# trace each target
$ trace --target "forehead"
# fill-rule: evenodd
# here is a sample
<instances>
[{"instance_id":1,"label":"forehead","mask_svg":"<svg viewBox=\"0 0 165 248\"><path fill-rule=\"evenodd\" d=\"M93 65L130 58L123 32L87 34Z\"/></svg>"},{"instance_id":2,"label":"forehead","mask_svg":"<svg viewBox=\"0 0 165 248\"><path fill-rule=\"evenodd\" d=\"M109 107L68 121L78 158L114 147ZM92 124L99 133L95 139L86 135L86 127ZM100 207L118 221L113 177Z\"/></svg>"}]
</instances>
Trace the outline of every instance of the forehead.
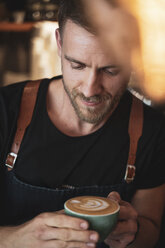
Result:
<instances>
[{"instance_id":1,"label":"forehead","mask_svg":"<svg viewBox=\"0 0 165 248\"><path fill-rule=\"evenodd\" d=\"M108 63L110 59L107 55L100 41L99 37L89 32L85 29L69 20L65 23L65 27L63 33L63 37L62 48L64 53L71 56L82 57L89 57L87 58L97 57L101 60L107 60L107 64Z\"/></svg>"}]
</instances>

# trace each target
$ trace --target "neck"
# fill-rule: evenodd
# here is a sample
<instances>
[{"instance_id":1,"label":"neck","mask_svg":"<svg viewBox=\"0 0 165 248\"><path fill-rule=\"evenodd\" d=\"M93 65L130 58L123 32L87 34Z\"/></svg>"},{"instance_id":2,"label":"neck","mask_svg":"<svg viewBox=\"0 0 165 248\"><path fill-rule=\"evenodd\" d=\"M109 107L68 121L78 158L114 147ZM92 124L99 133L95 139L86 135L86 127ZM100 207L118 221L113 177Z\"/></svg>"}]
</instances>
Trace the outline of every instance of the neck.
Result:
<instances>
[{"instance_id":1,"label":"neck","mask_svg":"<svg viewBox=\"0 0 165 248\"><path fill-rule=\"evenodd\" d=\"M69 136L82 136L90 134L96 131L103 126L112 113L116 107L115 105L114 109L109 113L109 115L104 118L101 122L96 124L90 123L83 121L77 116L68 96L65 91L63 87L62 80L60 79L61 80L52 81L49 86L48 90L47 99L47 109L49 117L55 126L63 133Z\"/></svg>"}]
</instances>

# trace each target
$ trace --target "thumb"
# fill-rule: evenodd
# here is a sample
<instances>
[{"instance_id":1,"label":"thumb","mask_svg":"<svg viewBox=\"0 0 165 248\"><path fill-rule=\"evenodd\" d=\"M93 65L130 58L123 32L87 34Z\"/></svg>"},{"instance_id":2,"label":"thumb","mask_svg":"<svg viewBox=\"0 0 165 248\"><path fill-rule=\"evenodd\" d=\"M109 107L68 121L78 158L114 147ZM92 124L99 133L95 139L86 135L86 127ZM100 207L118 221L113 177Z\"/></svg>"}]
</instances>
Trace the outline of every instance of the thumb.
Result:
<instances>
[{"instance_id":1,"label":"thumb","mask_svg":"<svg viewBox=\"0 0 165 248\"><path fill-rule=\"evenodd\" d=\"M65 212L63 208L62 210L56 211L57 214L65 214Z\"/></svg>"},{"instance_id":2,"label":"thumb","mask_svg":"<svg viewBox=\"0 0 165 248\"><path fill-rule=\"evenodd\" d=\"M120 194L118 192L114 191L112 192L108 195L109 200L110 199L116 201L119 203L120 203L121 199Z\"/></svg>"}]
</instances>

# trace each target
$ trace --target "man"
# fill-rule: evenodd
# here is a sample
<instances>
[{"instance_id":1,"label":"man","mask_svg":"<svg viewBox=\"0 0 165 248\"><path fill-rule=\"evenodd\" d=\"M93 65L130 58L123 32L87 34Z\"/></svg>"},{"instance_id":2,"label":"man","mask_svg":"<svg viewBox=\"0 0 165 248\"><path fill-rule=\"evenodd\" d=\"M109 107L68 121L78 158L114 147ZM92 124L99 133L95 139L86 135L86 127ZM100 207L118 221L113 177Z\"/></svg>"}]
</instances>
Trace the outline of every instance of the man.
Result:
<instances>
[{"instance_id":1,"label":"man","mask_svg":"<svg viewBox=\"0 0 165 248\"><path fill-rule=\"evenodd\" d=\"M1 118L0 129L1 183L0 248L21 248L88 247L96 247L99 237L98 233L88 229L89 224L83 220L67 216L61 211L65 200L76 195L102 195L118 201L120 205L120 213L118 222L114 230L104 242L112 248L136 247L141 248L154 247L158 239L164 203L164 187L163 164L165 160L165 138L164 117L148 107L144 105L144 119L143 132L139 142L136 160L136 172L134 181L128 185L124 180L129 150L128 126L132 100L132 96L126 90L130 75L130 66L124 66L112 55L106 54L97 36L84 23L83 16L78 1L66 0L61 7L59 17L59 28L56 32L58 51L61 60L63 76L41 81L32 119L25 132L14 167L11 171L7 170L5 163L7 155L10 151L16 130L18 116L22 94L26 82L9 86L1 89L0 96L0 114ZM105 243L99 245L105 248Z\"/></svg>"}]
</instances>

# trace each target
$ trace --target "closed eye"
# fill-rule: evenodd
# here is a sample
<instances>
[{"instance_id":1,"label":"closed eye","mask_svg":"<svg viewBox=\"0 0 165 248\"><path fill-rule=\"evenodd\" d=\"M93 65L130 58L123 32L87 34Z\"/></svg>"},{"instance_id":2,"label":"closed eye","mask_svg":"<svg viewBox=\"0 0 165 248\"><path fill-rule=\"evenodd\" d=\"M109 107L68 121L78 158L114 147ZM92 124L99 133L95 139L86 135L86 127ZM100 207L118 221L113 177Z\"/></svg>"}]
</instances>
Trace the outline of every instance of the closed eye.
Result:
<instances>
[{"instance_id":1,"label":"closed eye","mask_svg":"<svg viewBox=\"0 0 165 248\"><path fill-rule=\"evenodd\" d=\"M73 70L74 69L81 70L85 68L85 65L81 63L73 62L71 62L71 66Z\"/></svg>"},{"instance_id":2,"label":"closed eye","mask_svg":"<svg viewBox=\"0 0 165 248\"><path fill-rule=\"evenodd\" d=\"M109 75L114 76L118 75L120 71L118 68L106 68L102 69L102 70Z\"/></svg>"}]
</instances>

